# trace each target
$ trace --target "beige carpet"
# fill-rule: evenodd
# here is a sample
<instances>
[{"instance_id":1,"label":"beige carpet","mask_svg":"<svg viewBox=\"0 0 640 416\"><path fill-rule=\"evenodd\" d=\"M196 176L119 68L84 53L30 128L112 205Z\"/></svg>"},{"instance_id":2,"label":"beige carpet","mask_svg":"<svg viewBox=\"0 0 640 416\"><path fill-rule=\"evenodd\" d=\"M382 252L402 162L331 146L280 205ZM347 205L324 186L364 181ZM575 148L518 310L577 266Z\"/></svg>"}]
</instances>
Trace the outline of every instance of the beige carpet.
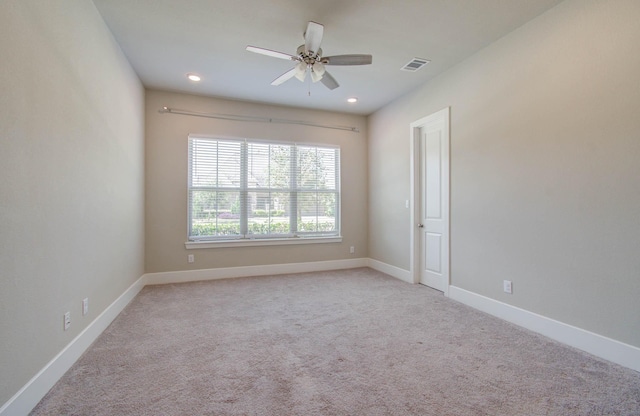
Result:
<instances>
[{"instance_id":1,"label":"beige carpet","mask_svg":"<svg viewBox=\"0 0 640 416\"><path fill-rule=\"evenodd\" d=\"M424 286L410 285L370 269L235 279L146 287L38 405L33 415L584 415L640 415L640 373L609 363L499 320L455 302Z\"/></svg>"}]
</instances>

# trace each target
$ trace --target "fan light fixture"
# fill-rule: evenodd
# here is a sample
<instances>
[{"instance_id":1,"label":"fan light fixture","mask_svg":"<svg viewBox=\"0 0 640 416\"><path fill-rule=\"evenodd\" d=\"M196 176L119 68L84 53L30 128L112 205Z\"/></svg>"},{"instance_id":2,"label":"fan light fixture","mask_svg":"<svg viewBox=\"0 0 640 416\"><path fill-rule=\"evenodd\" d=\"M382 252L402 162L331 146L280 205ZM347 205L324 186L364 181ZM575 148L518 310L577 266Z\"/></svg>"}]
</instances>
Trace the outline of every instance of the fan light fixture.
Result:
<instances>
[{"instance_id":1,"label":"fan light fixture","mask_svg":"<svg viewBox=\"0 0 640 416\"><path fill-rule=\"evenodd\" d=\"M320 48L324 31L324 25L310 21L303 36L306 42L298 47L295 55L264 48L248 45L245 50L252 52L280 59L296 62L295 66L272 81L271 85L277 86L294 77L301 81L305 80L307 72L310 72L311 79L314 83L321 81L324 86L331 90L340 87L338 83L325 68L325 65L343 66L348 65L368 65L372 63L372 55L354 54L330 56L323 56L322 48Z\"/></svg>"},{"instance_id":2,"label":"fan light fixture","mask_svg":"<svg viewBox=\"0 0 640 416\"><path fill-rule=\"evenodd\" d=\"M191 81L198 82L201 80L201 77L195 74L189 73L191 74L187 74L187 78Z\"/></svg>"},{"instance_id":3,"label":"fan light fixture","mask_svg":"<svg viewBox=\"0 0 640 416\"><path fill-rule=\"evenodd\" d=\"M347 102L352 103L356 103L358 100L359 99L355 97L351 97L347 99Z\"/></svg>"},{"instance_id":4,"label":"fan light fixture","mask_svg":"<svg viewBox=\"0 0 640 416\"><path fill-rule=\"evenodd\" d=\"M295 77L301 81L305 81L304 80L306 76L307 69L307 65L303 60L296 65L295 70Z\"/></svg>"},{"instance_id":5,"label":"fan light fixture","mask_svg":"<svg viewBox=\"0 0 640 416\"><path fill-rule=\"evenodd\" d=\"M322 80L323 76L324 75L326 71L323 64L319 62L316 61L312 66L311 77L312 75L312 80L314 83L319 81Z\"/></svg>"}]
</instances>

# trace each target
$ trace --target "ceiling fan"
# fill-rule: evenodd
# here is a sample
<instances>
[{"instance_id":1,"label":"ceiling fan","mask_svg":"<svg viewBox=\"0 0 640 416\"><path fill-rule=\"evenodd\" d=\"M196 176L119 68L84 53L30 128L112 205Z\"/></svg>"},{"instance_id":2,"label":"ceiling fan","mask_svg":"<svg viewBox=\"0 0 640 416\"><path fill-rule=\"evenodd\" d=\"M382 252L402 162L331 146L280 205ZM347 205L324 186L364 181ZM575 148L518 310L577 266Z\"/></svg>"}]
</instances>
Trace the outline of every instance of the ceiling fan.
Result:
<instances>
[{"instance_id":1,"label":"ceiling fan","mask_svg":"<svg viewBox=\"0 0 640 416\"><path fill-rule=\"evenodd\" d=\"M336 80L328 73L324 67L326 65L366 65L372 63L372 55L358 54L340 55L323 57L320 45L323 37L324 25L310 21L304 34L305 43L297 48L296 55L292 55L285 53L249 45L245 48L248 51L273 57L298 62L294 67L274 80L271 85L277 86L294 77L304 82L307 72L309 72L313 83L320 81L328 88L332 90L339 86Z\"/></svg>"}]
</instances>

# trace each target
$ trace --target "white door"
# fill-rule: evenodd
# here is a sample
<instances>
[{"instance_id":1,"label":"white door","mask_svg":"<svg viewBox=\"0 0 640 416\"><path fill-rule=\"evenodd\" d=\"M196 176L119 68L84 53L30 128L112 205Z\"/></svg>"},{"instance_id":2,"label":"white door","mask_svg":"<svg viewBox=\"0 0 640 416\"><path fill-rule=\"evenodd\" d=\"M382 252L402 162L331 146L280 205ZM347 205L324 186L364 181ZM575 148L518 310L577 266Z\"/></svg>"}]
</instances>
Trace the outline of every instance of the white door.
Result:
<instances>
[{"instance_id":1,"label":"white door","mask_svg":"<svg viewBox=\"0 0 640 416\"><path fill-rule=\"evenodd\" d=\"M448 108L419 121L420 125L416 125L419 150L419 178L418 182L419 204L418 227L420 283L447 293L449 284L449 113Z\"/></svg>"}]
</instances>

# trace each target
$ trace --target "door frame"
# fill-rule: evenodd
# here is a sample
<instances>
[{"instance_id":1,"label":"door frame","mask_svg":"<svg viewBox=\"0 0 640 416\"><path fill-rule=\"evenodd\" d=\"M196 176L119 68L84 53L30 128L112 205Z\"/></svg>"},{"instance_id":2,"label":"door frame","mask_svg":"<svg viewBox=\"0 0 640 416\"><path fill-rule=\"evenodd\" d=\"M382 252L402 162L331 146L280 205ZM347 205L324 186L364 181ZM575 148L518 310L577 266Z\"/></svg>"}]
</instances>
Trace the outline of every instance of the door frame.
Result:
<instances>
[{"instance_id":1,"label":"door frame","mask_svg":"<svg viewBox=\"0 0 640 416\"><path fill-rule=\"evenodd\" d=\"M432 114L410 123L410 229L410 279L415 284L420 283L420 252L421 248L420 233L416 232L421 212L421 198L420 179L421 158L420 143L422 126L439 119L445 120L445 133L447 137L447 168L443 175L446 180L442 185L443 197L446 202L446 214L447 248L448 255L446 259L447 265L447 274L443 294L448 297L451 280L451 274L450 261L451 255L450 232L451 228L450 211L450 107L447 107Z\"/></svg>"}]
</instances>

